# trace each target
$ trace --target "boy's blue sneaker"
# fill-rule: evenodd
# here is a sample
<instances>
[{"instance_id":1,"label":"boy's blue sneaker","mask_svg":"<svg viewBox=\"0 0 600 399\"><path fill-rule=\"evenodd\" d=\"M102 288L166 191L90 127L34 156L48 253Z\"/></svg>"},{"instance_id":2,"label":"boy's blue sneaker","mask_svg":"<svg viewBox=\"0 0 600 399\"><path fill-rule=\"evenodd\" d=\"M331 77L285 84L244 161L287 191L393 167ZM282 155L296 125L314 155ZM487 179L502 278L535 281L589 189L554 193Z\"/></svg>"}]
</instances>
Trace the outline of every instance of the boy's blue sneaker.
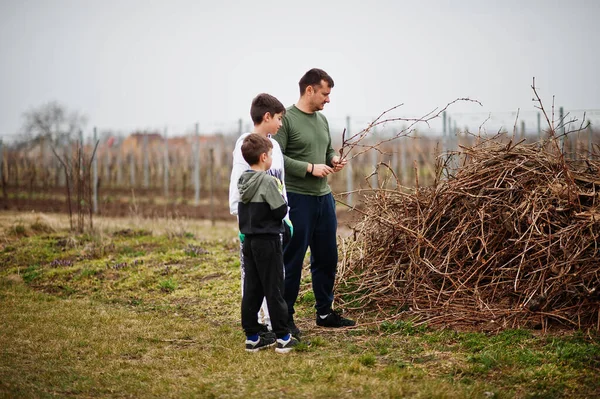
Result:
<instances>
[{"instance_id":1,"label":"boy's blue sneaker","mask_svg":"<svg viewBox=\"0 0 600 399\"><path fill-rule=\"evenodd\" d=\"M300 342L290 334L287 335L287 336L283 338L277 339L277 342L275 350L277 353L281 353L284 354L289 352L293 350Z\"/></svg>"},{"instance_id":2,"label":"boy's blue sneaker","mask_svg":"<svg viewBox=\"0 0 600 399\"><path fill-rule=\"evenodd\" d=\"M269 338L264 336L258 335L258 339L254 340L248 338L245 342L245 350L248 352L257 352L264 349L274 346L276 342L275 338Z\"/></svg>"}]
</instances>

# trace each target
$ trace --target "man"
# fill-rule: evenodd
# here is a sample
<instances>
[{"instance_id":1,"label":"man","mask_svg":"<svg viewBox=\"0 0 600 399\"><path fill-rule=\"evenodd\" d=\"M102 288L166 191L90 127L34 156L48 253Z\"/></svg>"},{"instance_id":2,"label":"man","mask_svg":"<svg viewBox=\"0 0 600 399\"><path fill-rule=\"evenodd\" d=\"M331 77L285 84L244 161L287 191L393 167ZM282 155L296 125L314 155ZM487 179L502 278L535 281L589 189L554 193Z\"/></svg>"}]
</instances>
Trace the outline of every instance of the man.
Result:
<instances>
[{"instance_id":1,"label":"man","mask_svg":"<svg viewBox=\"0 0 600 399\"><path fill-rule=\"evenodd\" d=\"M285 282L284 298L288 307L289 318L288 323L293 336L299 338L300 332L294 322L295 304L299 290L303 262L308 246L311 250L311 266L312 284L316 302L316 325L324 327L342 327L355 325L354 321L342 317L340 313L332 309L333 291L338 259L336 234L337 222L334 199L327 181L327 175L342 170L345 164L332 148L328 122L321 112L326 104L330 102L329 96L334 85L333 79L323 70L314 68L308 71L299 81L300 97L297 103L286 110L282 126L274 139L279 143L284 156L285 180L290 210L290 218L294 227L293 237L284 250Z\"/></svg>"}]
</instances>

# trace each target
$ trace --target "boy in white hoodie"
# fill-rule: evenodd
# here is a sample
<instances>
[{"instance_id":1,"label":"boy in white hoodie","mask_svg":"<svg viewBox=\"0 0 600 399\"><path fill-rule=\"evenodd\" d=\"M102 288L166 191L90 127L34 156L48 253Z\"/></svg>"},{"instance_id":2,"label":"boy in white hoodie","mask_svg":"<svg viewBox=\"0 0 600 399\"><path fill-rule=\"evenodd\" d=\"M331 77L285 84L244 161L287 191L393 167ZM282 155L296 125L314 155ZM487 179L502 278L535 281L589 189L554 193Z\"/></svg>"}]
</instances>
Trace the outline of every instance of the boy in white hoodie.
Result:
<instances>
[{"instance_id":1,"label":"boy in white hoodie","mask_svg":"<svg viewBox=\"0 0 600 399\"><path fill-rule=\"evenodd\" d=\"M251 105L250 113L254 126L253 132L242 134L237 141L233 153L233 162L230 180L229 197L230 213L237 216L240 197L237 184L242 174L251 168L242 155L241 148L245 138L252 133L256 133L269 139L273 145L272 152L272 164L266 172L280 180L283 198L287 201L284 179L284 160L279 144L271 136L276 134L282 124L282 119L285 112L285 107L276 97L266 93L261 93L254 98ZM262 333L268 333L272 328L266 301L263 300L261 308L257 315L259 323L263 326ZM244 235L240 232L240 257L241 273L242 295L243 291L245 273L244 268L244 257L242 252L244 239ZM289 219L289 214L285 216L285 231L282 237L282 244L286 243L293 232L293 228Z\"/></svg>"}]
</instances>

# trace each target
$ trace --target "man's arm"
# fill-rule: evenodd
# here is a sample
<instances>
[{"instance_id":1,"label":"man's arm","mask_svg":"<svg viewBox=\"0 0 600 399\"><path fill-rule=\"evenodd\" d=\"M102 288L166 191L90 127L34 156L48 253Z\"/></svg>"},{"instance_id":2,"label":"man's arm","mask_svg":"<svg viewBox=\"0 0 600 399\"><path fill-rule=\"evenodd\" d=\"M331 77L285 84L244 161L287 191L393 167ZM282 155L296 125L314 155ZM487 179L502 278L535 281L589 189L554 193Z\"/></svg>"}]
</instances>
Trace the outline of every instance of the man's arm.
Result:
<instances>
[{"instance_id":1,"label":"man's arm","mask_svg":"<svg viewBox=\"0 0 600 399\"><path fill-rule=\"evenodd\" d=\"M290 129L289 120L285 117L284 117L282 125L275 136L272 137L279 143L282 154L283 154L284 162L285 173L298 177L305 177L307 172L310 170L308 162L300 161L293 159L286 155L289 135Z\"/></svg>"},{"instance_id":2,"label":"man's arm","mask_svg":"<svg viewBox=\"0 0 600 399\"><path fill-rule=\"evenodd\" d=\"M333 168L324 164L314 164L304 161L296 160L286 155L287 145L289 136L290 128L289 122L287 118L284 118L283 123L277 134L273 137L279 144L283 155L285 172L291 175L298 177L305 178L307 174L311 174L316 177L324 177L333 172Z\"/></svg>"}]
</instances>

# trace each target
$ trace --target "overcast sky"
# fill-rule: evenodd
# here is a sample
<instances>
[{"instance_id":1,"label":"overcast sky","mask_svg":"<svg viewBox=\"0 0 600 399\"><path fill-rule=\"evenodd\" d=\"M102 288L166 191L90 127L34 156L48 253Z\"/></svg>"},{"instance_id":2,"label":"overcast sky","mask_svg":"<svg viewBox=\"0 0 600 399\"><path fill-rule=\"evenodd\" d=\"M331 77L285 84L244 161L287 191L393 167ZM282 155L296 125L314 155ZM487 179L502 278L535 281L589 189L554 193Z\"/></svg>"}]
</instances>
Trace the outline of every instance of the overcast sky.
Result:
<instances>
[{"instance_id":1,"label":"overcast sky","mask_svg":"<svg viewBox=\"0 0 600 399\"><path fill-rule=\"evenodd\" d=\"M598 110L587 115L600 122L600 1L596 0L486 0L425 1L383 0L257 1L149 0L0 0L0 136L15 135L22 123L22 112L53 100L89 116L88 131L94 126L128 133L135 129L161 129L167 125L170 134L179 134L199 122L202 131L235 129L239 117L248 125L251 99L260 92L272 93L287 106L298 101L298 80L310 67L324 68L336 83L324 112L334 127L343 127L348 114L356 130L386 109L403 102L399 115L413 118L462 96L479 100L484 106L464 103L450 109L460 124L479 124L488 112L503 116L507 125L518 109L525 118L535 113L531 87L533 77L548 108L553 99L567 110Z\"/></svg>"}]
</instances>

